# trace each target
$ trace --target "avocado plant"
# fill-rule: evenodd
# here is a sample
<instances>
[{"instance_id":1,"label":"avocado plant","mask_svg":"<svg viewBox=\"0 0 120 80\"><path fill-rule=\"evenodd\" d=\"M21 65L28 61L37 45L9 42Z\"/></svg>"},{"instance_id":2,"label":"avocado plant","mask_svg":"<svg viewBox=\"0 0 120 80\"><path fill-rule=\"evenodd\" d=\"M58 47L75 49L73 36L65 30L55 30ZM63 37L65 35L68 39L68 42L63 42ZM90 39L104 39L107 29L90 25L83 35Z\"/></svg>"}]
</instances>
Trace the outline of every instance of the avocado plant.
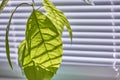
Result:
<instances>
[{"instance_id":1,"label":"avocado plant","mask_svg":"<svg viewBox=\"0 0 120 80\"><path fill-rule=\"evenodd\" d=\"M13 69L10 57L10 51L9 42L9 38L8 38L10 26L12 19L12 18L18 7L25 5L33 7L32 8L31 14L29 17L26 24L25 36L25 40L24 40L19 44L18 49L18 58L19 64L25 75L27 79L28 80L51 80L51 79L54 75L58 69L60 65L62 57L63 49L61 36L65 25L68 31L72 43L72 32L69 21L68 20L61 10L57 9L56 7L51 1L47 0L42 0L42 3L47 14L48 15L43 14L40 10L36 9L35 8L35 2L36 1L32 0L32 3L23 3L19 4L11 14L9 21L6 28L5 45L6 43L6 54L10 67ZM0 13L1 13L8 2L8 0L2 0L0 7ZM83 0L88 2L90 0Z\"/></svg>"}]
</instances>

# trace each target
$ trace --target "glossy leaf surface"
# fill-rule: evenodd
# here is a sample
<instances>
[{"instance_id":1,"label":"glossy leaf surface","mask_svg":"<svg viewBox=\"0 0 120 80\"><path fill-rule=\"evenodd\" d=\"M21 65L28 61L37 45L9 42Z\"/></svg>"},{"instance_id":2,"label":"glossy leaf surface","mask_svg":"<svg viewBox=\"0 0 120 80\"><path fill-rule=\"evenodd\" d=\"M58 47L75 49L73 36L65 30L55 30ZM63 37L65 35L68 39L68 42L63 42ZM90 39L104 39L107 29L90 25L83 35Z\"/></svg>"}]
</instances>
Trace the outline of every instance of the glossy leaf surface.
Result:
<instances>
[{"instance_id":1,"label":"glossy leaf surface","mask_svg":"<svg viewBox=\"0 0 120 80\"><path fill-rule=\"evenodd\" d=\"M56 8L56 7L53 3L48 0L43 0L43 4L45 8L47 15L51 20L56 27L60 35L62 34L64 27L65 26L66 26L70 36L72 42L72 32L69 22L66 17L63 13L63 12Z\"/></svg>"},{"instance_id":2,"label":"glossy leaf surface","mask_svg":"<svg viewBox=\"0 0 120 80\"><path fill-rule=\"evenodd\" d=\"M56 72L59 67L61 62L62 50L62 42L61 37L58 32L56 28L49 18L45 16L45 15L40 12L36 10L34 10L29 18L27 23L26 34L26 40L23 41L19 46L19 61L21 65L23 70L24 70L25 74L28 79L29 80L51 80L51 79Z\"/></svg>"}]
</instances>

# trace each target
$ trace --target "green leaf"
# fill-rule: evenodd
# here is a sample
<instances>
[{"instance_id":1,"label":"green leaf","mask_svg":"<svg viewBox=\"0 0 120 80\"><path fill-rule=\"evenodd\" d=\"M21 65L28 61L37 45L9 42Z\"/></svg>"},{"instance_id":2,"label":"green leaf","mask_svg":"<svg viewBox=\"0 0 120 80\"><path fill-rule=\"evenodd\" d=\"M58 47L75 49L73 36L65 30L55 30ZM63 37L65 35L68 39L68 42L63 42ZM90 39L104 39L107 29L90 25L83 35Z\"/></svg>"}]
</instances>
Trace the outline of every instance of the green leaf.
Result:
<instances>
[{"instance_id":1,"label":"green leaf","mask_svg":"<svg viewBox=\"0 0 120 80\"><path fill-rule=\"evenodd\" d=\"M63 50L62 46L62 42L61 37L58 32L56 28L49 18L40 12L36 10L33 10L33 11L29 18L27 22L26 35L26 40L25 40L20 44L19 49L19 63L21 64L22 68L23 69L28 80L50 80L56 72L59 67L61 62L62 50Z\"/></svg>"},{"instance_id":2,"label":"green leaf","mask_svg":"<svg viewBox=\"0 0 120 80\"><path fill-rule=\"evenodd\" d=\"M0 5L0 13L1 13L7 4L8 2L8 0L2 0L1 4Z\"/></svg>"},{"instance_id":3,"label":"green leaf","mask_svg":"<svg viewBox=\"0 0 120 80\"><path fill-rule=\"evenodd\" d=\"M10 26L12 19L12 18L18 7L22 6L23 5L27 5L32 6L30 4L26 3L22 3L18 5L15 9L15 11L14 9L10 17L9 21L7 25L6 32L5 40L7 41L5 41L6 47L6 53L8 61L9 64L12 69L13 69L12 66L10 55L10 51L9 42L9 38L8 40Z\"/></svg>"},{"instance_id":4,"label":"green leaf","mask_svg":"<svg viewBox=\"0 0 120 80\"><path fill-rule=\"evenodd\" d=\"M63 13L63 12L56 8L56 7L53 3L48 0L43 0L43 4L45 8L47 15L49 18L50 20L51 18L51 20L56 27L60 35L62 34L64 27L65 26L66 26L70 36L71 40L72 43L72 32L69 22L66 17Z\"/></svg>"}]
</instances>

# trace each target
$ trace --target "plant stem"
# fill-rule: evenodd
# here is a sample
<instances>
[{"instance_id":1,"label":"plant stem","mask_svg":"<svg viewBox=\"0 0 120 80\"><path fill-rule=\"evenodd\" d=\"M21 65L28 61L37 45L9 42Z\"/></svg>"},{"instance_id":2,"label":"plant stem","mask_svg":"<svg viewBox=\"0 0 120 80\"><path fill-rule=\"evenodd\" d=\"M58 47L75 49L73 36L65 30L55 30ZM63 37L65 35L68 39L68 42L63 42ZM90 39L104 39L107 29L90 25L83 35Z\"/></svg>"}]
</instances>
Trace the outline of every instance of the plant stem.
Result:
<instances>
[{"instance_id":1,"label":"plant stem","mask_svg":"<svg viewBox=\"0 0 120 80\"><path fill-rule=\"evenodd\" d=\"M32 0L33 6L35 5L35 1L33 0Z\"/></svg>"}]
</instances>

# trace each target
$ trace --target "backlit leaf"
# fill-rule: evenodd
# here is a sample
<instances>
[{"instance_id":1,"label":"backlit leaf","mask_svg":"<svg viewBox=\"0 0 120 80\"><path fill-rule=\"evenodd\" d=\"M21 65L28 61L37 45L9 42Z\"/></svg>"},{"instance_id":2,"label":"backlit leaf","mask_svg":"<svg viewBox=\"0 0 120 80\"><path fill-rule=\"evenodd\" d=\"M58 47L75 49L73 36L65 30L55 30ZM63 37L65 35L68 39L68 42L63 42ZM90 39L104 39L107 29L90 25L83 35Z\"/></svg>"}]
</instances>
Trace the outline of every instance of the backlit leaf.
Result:
<instances>
[{"instance_id":1,"label":"backlit leaf","mask_svg":"<svg viewBox=\"0 0 120 80\"><path fill-rule=\"evenodd\" d=\"M51 20L58 30L59 34L61 35L63 31L64 27L65 26L66 26L70 36L72 42L72 32L69 22L66 17L63 13L63 12L56 8L56 7L53 3L48 0L43 0L43 4L45 8L47 15Z\"/></svg>"},{"instance_id":2,"label":"backlit leaf","mask_svg":"<svg viewBox=\"0 0 120 80\"><path fill-rule=\"evenodd\" d=\"M61 37L58 32L56 28L49 18L45 16L45 15L40 12L36 10L33 10L33 11L29 18L27 22L26 35L26 40L23 41L19 46L19 61L21 65L23 70L24 70L25 74L28 79L29 80L51 80L51 79L56 72L59 67L61 62L62 50L62 42Z\"/></svg>"}]
</instances>

